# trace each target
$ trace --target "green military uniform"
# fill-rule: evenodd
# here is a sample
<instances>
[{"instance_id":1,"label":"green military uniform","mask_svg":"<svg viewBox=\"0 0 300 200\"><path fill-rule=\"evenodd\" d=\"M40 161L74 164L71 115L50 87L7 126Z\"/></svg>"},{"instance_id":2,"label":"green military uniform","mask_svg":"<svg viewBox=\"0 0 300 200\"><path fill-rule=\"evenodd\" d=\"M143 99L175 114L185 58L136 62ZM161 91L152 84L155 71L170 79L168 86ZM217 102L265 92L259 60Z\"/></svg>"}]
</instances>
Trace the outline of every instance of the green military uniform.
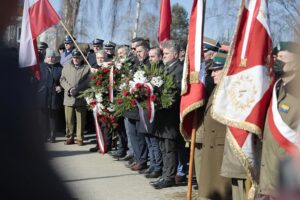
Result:
<instances>
[{"instance_id":1,"label":"green military uniform","mask_svg":"<svg viewBox=\"0 0 300 200\"><path fill-rule=\"evenodd\" d=\"M278 143L273 136L268 125L268 120L269 116L268 115L265 124L264 132L263 137L263 144L262 157L260 171L260 179L258 191L258 198L264 199L268 196L274 195L278 188L279 182L279 171L278 169L279 165L279 161L285 157L289 157L290 156ZM296 106L299 102L298 98L296 98L294 94L295 94L290 87L290 84L285 85L280 81L277 86L278 108L280 108L284 105L289 107L289 109L284 111L279 110L280 115L284 122L293 130L297 130L299 123L299 115L300 109Z\"/></svg>"},{"instance_id":2,"label":"green military uniform","mask_svg":"<svg viewBox=\"0 0 300 200\"><path fill-rule=\"evenodd\" d=\"M236 156L234 152L229 145L228 138L226 138L225 143L224 149L223 160L221 170L221 176L229 178L231 178L232 182L232 199L235 200L246 200L245 182L247 174L244 168L239 160Z\"/></svg>"},{"instance_id":3,"label":"green military uniform","mask_svg":"<svg viewBox=\"0 0 300 200\"><path fill-rule=\"evenodd\" d=\"M208 101L204 114L203 124L202 148L200 166L201 170L199 178L199 191L198 193L199 199L231 199L231 180L227 178L220 176L224 147L226 128L226 126L213 119L211 115L211 109L213 96L213 92Z\"/></svg>"}]
</instances>

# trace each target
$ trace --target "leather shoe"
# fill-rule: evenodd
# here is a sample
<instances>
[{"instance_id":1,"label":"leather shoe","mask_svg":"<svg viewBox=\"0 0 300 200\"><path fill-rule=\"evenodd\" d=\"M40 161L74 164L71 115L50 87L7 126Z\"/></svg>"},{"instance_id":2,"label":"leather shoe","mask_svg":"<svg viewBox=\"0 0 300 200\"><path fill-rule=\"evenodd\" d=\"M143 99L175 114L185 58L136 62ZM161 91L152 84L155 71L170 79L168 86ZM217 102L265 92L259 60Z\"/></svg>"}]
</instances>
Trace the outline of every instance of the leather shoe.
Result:
<instances>
[{"instance_id":1,"label":"leather shoe","mask_svg":"<svg viewBox=\"0 0 300 200\"><path fill-rule=\"evenodd\" d=\"M153 185L161 181L162 179L163 178L159 178L159 179L152 181L149 182L150 185Z\"/></svg>"},{"instance_id":2,"label":"leather shoe","mask_svg":"<svg viewBox=\"0 0 300 200\"><path fill-rule=\"evenodd\" d=\"M136 163L135 165L131 166L131 170L136 171L142 170L147 168L147 165L145 164L140 164Z\"/></svg>"},{"instance_id":3,"label":"leather shoe","mask_svg":"<svg viewBox=\"0 0 300 200\"><path fill-rule=\"evenodd\" d=\"M160 181L152 185L155 189L161 189L174 186L175 185L175 181L174 180L170 180L162 179Z\"/></svg>"},{"instance_id":4,"label":"leather shoe","mask_svg":"<svg viewBox=\"0 0 300 200\"><path fill-rule=\"evenodd\" d=\"M148 178L157 178L161 176L163 174L159 171L154 171L149 174L146 174L145 177Z\"/></svg>"},{"instance_id":5,"label":"leather shoe","mask_svg":"<svg viewBox=\"0 0 300 200\"><path fill-rule=\"evenodd\" d=\"M153 171L150 167L144 170L140 170L139 173L140 174L149 174Z\"/></svg>"},{"instance_id":6,"label":"leather shoe","mask_svg":"<svg viewBox=\"0 0 300 200\"><path fill-rule=\"evenodd\" d=\"M84 144L85 143L81 140L77 140L77 145L79 146L83 146Z\"/></svg>"},{"instance_id":7,"label":"leather shoe","mask_svg":"<svg viewBox=\"0 0 300 200\"><path fill-rule=\"evenodd\" d=\"M99 146L97 144L96 146L89 149L90 152L98 152L99 150Z\"/></svg>"},{"instance_id":8,"label":"leather shoe","mask_svg":"<svg viewBox=\"0 0 300 200\"><path fill-rule=\"evenodd\" d=\"M127 155L125 156L120 158L121 161L128 161L134 157L131 155Z\"/></svg>"},{"instance_id":9,"label":"leather shoe","mask_svg":"<svg viewBox=\"0 0 300 200\"><path fill-rule=\"evenodd\" d=\"M176 175L175 178L175 183L178 184L182 183L186 183L187 179L185 175L183 176Z\"/></svg>"},{"instance_id":10,"label":"leather shoe","mask_svg":"<svg viewBox=\"0 0 300 200\"><path fill-rule=\"evenodd\" d=\"M70 139L67 139L64 143L65 145L69 145L74 144L74 140Z\"/></svg>"},{"instance_id":11,"label":"leather shoe","mask_svg":"<svg viewBox=\"0 0 300 200\"><path fill-rule=\"evenodd\" d=\"M125 164L125 167L130 168L136 164L136 162L131 162L133 163L129 163Z\"/></svg>"}]
</instances>

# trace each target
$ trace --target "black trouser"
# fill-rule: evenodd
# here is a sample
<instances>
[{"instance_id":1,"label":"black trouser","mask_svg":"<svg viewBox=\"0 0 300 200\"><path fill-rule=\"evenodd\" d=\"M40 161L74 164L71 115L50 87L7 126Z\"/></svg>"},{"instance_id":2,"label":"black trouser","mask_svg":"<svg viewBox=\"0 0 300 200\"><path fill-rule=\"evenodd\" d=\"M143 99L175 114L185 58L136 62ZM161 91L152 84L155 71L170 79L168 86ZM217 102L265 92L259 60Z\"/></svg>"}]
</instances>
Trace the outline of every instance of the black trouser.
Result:
<instances>
[{"instance_id":1,"label":"black trouser","mask_svg":"<svg viewBox=\"0 0 300 200\"><path fill-rule=\"evenodd\" d=\"M118 129L118 142L119 140L118 147L118 151L119 155L124 155L126 154L127 146L127 142L128 138L127 137L125 128L124 123L124 118L120 118L118 121L119 126Z\"/></svg>"},{"instance_id":2,"label":"black trouser","mask_svg":"<svg viewBox=\"0 0 300 200\"><path fill-rule=\"evenodd\" d=\"M177 170L177 144L175 139L171 139L159 138L159 145L162 153L163 163L163 167L162 178L164 179L171 180L175 178Z\"/></svg>"}]
</instances>

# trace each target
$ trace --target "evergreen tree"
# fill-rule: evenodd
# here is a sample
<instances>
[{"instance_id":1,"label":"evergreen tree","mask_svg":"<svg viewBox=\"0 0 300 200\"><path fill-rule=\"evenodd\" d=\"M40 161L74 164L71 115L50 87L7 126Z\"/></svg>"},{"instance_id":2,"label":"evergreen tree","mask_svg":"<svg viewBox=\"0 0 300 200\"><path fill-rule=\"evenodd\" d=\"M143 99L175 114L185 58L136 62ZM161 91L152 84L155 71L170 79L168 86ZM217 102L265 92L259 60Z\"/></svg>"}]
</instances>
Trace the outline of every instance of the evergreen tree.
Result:
<instances>
[{"instance_id":1,"label":"evergreen tree","mask_svg":"<svg viewBox=\"0 0 300 200\"><path fill-rule=\"evenodd\" d=\"M188 14L186 10L182 6L177 3L172 6L172 15L171 34L171 39L181 41L185 41L187 40L188 32L188 24L189 26L188 18Z\"/></svg>"}]
</instances>

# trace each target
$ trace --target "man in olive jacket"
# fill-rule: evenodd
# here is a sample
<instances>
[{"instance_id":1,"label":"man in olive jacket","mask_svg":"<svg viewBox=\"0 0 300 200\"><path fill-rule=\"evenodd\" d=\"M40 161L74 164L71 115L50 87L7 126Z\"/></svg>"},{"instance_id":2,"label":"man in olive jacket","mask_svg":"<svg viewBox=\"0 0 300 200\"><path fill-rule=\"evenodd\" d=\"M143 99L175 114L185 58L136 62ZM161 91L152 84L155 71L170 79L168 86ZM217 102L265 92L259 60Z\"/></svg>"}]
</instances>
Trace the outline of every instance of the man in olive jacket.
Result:
<instances>
[{"instance_id":1,"label":"man in olive jacket","mask_svg":"<svg viewBox=\"0 0 300 200\"><path fill-rule=\"evenodd\" d=\"M77 139L77 144L81 146L83 143L83 133L85 125L86 117L86 102L84 98L79 98L80 92L88 88L90 80L90 69L84 65L83 58L78 50L72 51L72 60L71 64L67 65L63 68L61 77L60 81L61 85L64 89L64 100L66 123L66 138L65 144L67 145L74 144L74 133L75 117L76 115L77 129L76 127Z\"/></svg>"}]
</instances>

